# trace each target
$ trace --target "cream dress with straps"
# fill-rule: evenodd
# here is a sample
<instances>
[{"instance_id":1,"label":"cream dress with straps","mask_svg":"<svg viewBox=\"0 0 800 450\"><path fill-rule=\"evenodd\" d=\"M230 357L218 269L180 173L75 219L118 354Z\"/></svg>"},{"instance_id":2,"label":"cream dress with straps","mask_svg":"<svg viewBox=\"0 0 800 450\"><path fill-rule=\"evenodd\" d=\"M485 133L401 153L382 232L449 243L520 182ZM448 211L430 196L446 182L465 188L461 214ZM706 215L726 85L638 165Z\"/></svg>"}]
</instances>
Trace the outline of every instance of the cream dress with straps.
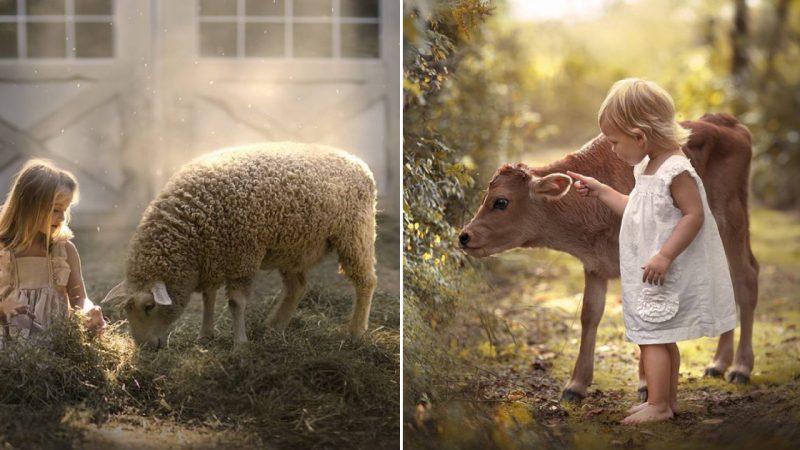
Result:
<instances>
[{"instance_id":1,"label":"cream dress with straps","mask_svg":"<svg viewBox=\"0 0 800 450\"><path fill-rule=\"evenodd\" d=\"M69 308L66 286L71 271L67 262L66 241L53 242L49 256L39 256L17 257L10 249L0 249L0 300L9 299L28 306L28 314L17 315L9 320L9 325L5 334L19 337L28 338L49 327L53 322L68 317Z\"/></svg>"},{"instance_id":2,"label":"cream dress with straps","mask_svg":"<svg viewBox=\"0 0 800 450\"><path fill-rule=\"evenodd\" d=\"M623 214L619 239L625 337L636 344L653 344L670 343L706 336L717 336L734 328L737 322L736 309L728 264L716 222L710 210L702 181L687 158L678 154L667 158L652 176L643 173L649 161L648 157L634 167L635 185ZM686 171L697 184L704 210L704 223L694 240L673 262L668 271L663 285L651 285L642 281L643 267L660 249L671 235L682 216L682 211L674 206L670 188L674 177Z\"/></svg>"}]
</instances>

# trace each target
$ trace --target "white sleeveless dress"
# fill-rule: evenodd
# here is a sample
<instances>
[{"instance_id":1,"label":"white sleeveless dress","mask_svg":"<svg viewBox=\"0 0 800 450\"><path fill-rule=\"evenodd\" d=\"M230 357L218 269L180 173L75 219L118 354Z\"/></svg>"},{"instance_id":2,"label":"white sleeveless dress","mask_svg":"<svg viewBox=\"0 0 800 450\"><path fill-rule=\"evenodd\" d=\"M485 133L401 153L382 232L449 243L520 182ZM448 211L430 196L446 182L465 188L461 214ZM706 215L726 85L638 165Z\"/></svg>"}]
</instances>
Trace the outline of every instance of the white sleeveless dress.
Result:
<instances>
[{"instance_id":1,"label":"white sleeveless dress","mask_svg":"<svg viewBox=\"0 0 800 450\"><path fill-rule=\"evenodd\" d=\"M71 271L67 260L66 241L52 243L50 255L40 257L19 257L7 249L0 249L0 301L9 299L28 306L29 314L17 315L10 319L7 327L2 331L6 338L13 337L29 338L47 328L56 320L66 318L70 309L66 292L66 286ZM1 348L3 339L0 339Z\"/></svg>"},{"instance_id":2,"label":"white sleeveless dress","mask_svg":"<svg viewBox=\"0 0 800 450\"><path fill-rule=\"evenodd\" d=\"M703 183L688 159L680 155L673 155L663 162L654 175L643 175L644 170L649 161L648 157L634 167L635 184L623 214L619 240L624 322L626 338L637 344L653 344L670 343L706 336L716 336L735 328L737 322L736 309L729 268L716 222L709 208ZM667 273L664 284L660 286L642 282L643 266L658 252L670 236L683 214L674 206L670 188L673 178L683 172L688 172L698 185L704 209L704 224L692 243L674 260Z\"/></svg>"}]
</instances>

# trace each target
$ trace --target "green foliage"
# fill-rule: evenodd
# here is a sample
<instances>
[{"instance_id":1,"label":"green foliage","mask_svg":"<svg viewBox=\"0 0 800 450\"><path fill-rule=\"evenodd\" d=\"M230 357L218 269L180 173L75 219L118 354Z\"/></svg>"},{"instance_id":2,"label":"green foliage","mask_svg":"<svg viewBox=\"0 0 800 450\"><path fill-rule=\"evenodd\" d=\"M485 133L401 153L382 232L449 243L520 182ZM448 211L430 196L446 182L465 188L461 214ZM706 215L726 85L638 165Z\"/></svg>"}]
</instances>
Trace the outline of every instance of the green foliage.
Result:
<instances>
[{"instance_id":1,"label":"green foliage","mask_svg":"<svg viewBox=\"0 0 800 450\"><path fill-rule=\"evenodd\" d=\"M457 236L466 210L466 189L473 187L473 180L455 148L462 144L461 140L450 140L442 131L448 125L439 120L443 88L459 59L461 50L476 31L475 27L490 13L490 8L479 0L462 0L455 2L438 2L434 5L424 2L404 2L405 58L404 73L404 147L403 156L404 190L403 217L404 239L404 310L406 317L404 335L406 398L411 399L429 389L442 369L441 351L434 332L437 324L445 322L475 282L476 275L459 249Z\"/></svg>"}]
</instances>

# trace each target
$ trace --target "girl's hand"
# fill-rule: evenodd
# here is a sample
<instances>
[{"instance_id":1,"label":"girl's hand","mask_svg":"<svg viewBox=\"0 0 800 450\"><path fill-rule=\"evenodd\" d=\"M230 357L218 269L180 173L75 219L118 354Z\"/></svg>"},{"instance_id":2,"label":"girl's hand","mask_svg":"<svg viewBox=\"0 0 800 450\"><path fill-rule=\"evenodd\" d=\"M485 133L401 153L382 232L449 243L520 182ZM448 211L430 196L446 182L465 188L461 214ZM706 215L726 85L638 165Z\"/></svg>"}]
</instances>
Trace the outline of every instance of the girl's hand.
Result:
<instances>
[{"instance_id":1,"label":"girl's hand","mask_svg":"<svg viewBox=\"0 0 800 450\"><path fill-rule=\"evenodd\" d=\"M11 318L17 315L24 314L28 314L28 305L20 303L7 297L4 301L0 302L0 322L5 323Z\"/></svg>"},{"instance_id":2,"label":"girl's hand","mask_svg":"<svg viewBox=\"0 0 800 450\"><path fill-rule=\"evenodd\" d=\"M642 282L646 282L655 285L663 285L665 280L666 274L672 262L671 260L659 252L654 255L642 268L644 270L643 275Z\"/></svg>"},{"instance_id":3,"label":"girl's hand","mask_svg":"<svg viewBox=\"0 0 800 450\"><path fill-rule=\"evenodd\" d=\"M598 181L594 178L582 175L567 170L568 175L576 180L573 185L580 195L590 197L598 197L600 193L606 186L606 185Z\"/></svg>"},{"instance_id":4,"label":"girl's hand","mask_svg":"<svg viewBox=\"0 0 800 450\"><path fill-rule=\"evenodd\" d=\"M92 332L99 333L106 327L106 323L103 317L101 309L97 306L93 306L93 307L85 312L85 325L88 331Z\"/></svg>"}]
</instances>

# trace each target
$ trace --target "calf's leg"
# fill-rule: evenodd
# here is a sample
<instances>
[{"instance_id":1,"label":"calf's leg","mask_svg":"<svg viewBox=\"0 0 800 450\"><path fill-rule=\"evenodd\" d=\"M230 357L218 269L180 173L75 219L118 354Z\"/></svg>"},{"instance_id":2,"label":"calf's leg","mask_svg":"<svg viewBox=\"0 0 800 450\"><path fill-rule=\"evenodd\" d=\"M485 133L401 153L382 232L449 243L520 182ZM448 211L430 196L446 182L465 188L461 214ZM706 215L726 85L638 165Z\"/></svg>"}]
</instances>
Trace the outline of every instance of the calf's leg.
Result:
<instances>
[{"instance_id":1,"label":"calf's leg","mask_svg":"<svg viewBox=\"0 0 800 450\"><path fill-rule=\"evenodd\" d=\"M283 298L274 306L270 313L267 321L268 325L280 331L285 330L299 303L304 294L306 285L306 272L291 272L281 271L281 275L283 280L285 291Z\"/></svg>"},{"instance_id":2,"label":"calf's leg","mask_svg":"<svg viewBox=\"0 0 800 450\"><path fill-rule=\"evenodd\" d=\"M749 242L749 236L745 234L729 232L725 233L721 230L731 276L735 299L738 307L740 332L739 344L734 357L734 330L723 333L720 337L713 362L705 371L704 376L722 377L733 361L734 367L727 377L729 381L737 383L748 383L753 368L754 360L752 345L752 334L755 308L757 303L758 289L758 276L759 266L752 253Z\"/></svg>"},{"instance_id":3,"label":"calf's leg","mask_svg":"<svg viewBox=\"0 0 800 450\"><path fill-rule=\"evenodd\" d=\"M586 395L587 389L593 378L593 362L597 331L598 326L603 314L607 289L607 279L596 274L585 270L585 283L583 303L581 315L581 339L578 357L569 382L562 394L562 400L571 401L581 401Z\"/></svg>"},{"instance_id":4,"label":"calf's leg","mask_svg":"<svg viewBox=\"0 0 800 450\"><path fill-rule=\"evenodd\" d=\"M740 272L734 282L740 318L740 336L734 359L733 369L727 376L728 381L736 383L748 383L754 366L754 354L752 344L752 337L754 321L754 315L758 297L758 264L750 252L748 247L749 258L740 262Z\"/></svg>"}]
</instances>

